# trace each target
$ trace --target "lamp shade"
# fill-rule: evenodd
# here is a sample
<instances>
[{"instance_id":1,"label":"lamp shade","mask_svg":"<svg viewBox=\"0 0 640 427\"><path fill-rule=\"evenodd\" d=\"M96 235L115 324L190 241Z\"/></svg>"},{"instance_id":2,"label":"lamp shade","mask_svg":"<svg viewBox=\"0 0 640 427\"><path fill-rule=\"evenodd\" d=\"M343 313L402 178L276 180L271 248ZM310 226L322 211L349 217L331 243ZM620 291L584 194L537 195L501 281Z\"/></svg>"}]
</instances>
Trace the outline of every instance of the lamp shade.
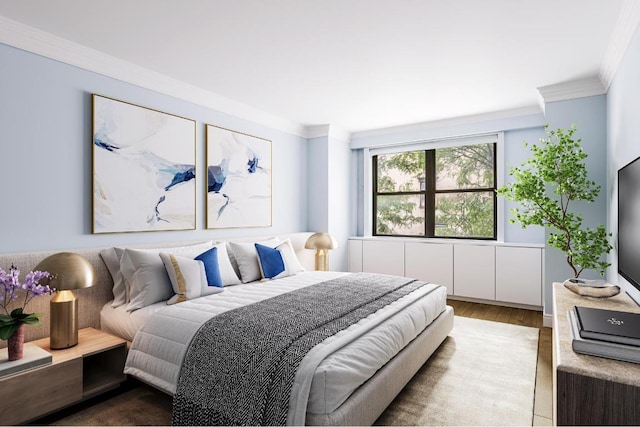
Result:
<instances>
[{"instance_id":1,"label":"lamp shade","mask_svg":"<svg viewBox=\"0 0 640 427\"><path fill-rule=\"evenodd\" d=\"M338 247L338 243L330 234L326 233L315 233L309 237L305 244L305 249L322 249L326 250L330 249L334 249Z\"/></svg>"},{"instance_id":2,"label":"lamp shade","mask_svg":"<svg viewBox=\"0 0 640 427\"><path fill-rule=\"evenodd\" d=\"M49 272L53 277L49 285L59 291L64 290L69 290L90 287L95 284L97 274L93 265L83 257L75 253L67 252L62 252L50 256L41 261L35 268L36 270Z\"/></svg>"}]
</instances>

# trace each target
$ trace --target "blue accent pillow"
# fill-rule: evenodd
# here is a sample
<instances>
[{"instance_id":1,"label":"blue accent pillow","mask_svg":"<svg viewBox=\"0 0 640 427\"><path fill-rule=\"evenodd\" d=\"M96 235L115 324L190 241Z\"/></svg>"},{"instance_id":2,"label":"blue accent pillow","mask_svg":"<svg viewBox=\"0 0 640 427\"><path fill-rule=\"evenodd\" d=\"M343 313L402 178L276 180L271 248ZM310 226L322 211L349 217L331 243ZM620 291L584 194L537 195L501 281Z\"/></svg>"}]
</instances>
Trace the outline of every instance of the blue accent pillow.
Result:
<instances>
[{"instance_id":1,"label":"blue accent pillow","mask_svg":"<svg viewBox=\"0 0 640 427\"><path fill-rule=\"evenodd\" d=\"M196 260L202 261L204 265L206 277L207 277L208 286L223 287L223 283L221 278L220 269L218 261L218 251L217 247L214 247L199 255L194 258Z\"/></svg>"},{"instance_id":2,"label":"blue accent pillow","mask_svg":"<svg viewBox=\"0 0 640 427\"><path fill-rule=\"evenodd\" d=\"M258 254L261 269L264 278L271 279L285 271L285 263L279 250L261 244L255 243L255 247Z\"/></svg>"}]
</instances>

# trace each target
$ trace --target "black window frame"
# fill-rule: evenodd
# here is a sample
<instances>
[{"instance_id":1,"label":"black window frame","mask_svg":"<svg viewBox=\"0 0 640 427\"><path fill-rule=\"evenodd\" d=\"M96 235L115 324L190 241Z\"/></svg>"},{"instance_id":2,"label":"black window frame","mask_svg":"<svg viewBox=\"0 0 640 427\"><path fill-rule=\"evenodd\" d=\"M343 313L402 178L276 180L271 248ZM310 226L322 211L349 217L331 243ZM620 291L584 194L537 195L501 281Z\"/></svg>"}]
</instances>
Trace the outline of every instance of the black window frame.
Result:
<instances>
[{"instance_id":1,"label":"black window frame","mask_svg":"<svg viewBox=\"0 0 640 427\"><path fill-rule=\"evenodd\" d=\"M372 194L372 235L387 237L452 239L461 240L480 240L497 241L498 228L497 177L497 154L498 144L494 142L485 142L479 144L493 144L493 187L440 190L436 190L436 151L442 148L420 149L410 151L425 151L425 190L410 191L378 192L378 154L372 156L372 173L373 177ZM472 193L477 192L491 192L493 200L493 237L441 236L435 235L436 224L435 219L435 202L437 194L449 194ZM425 203L424 214L425 212L424 231L423 235L383 234L377 232L377 200L379 195L387 196L402 195L418 195L424 197ZM480 145L478 144L462 144L459 146L470 145ZM401 152L385 154L399 154Z\"/></svg>"}]
</instances>

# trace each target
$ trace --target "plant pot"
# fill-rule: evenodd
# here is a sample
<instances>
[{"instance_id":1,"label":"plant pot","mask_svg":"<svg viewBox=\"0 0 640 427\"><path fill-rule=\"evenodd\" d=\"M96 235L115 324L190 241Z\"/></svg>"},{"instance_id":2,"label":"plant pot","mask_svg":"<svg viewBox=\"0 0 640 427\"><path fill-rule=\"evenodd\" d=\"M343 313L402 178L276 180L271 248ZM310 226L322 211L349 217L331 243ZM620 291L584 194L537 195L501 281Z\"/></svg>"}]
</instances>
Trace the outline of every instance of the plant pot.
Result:
<instances>
[{"instance_id":1,"label":"plant pot","mask_svg":"<svg viewBox=\"0 0 640 427\"><path fill-rule=\"evenodd\" d=\"M15 333L8 339L8 361L14 361L22 359L23 353L24 340L26 324L21 323Z\"/></svg>"},{"instance_id":2,"label":"plant pot","mask_svg":"<svg viewBox=\"0 0 640 427\"><path fill-rule=\"evenodd\" d=\"M583 296L597 298L605 298L612 297L619 294L621 290L619 286L611 284L603 280L590 280L575 278L570 278L563 283L564 287L577 294Z\"/></svg>"}]
</instances>

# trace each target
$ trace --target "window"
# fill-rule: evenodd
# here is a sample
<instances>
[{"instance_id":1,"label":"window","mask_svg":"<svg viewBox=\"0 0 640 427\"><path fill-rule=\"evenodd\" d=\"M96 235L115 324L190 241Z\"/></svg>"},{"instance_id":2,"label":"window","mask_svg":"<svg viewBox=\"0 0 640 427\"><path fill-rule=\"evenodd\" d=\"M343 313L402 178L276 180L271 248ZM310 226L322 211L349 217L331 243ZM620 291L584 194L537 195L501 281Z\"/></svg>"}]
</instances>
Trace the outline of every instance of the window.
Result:
<instances>
[{"instance_id":1,"label":"window","mask_svg":"<svg viewBox=\"0 0 640 427\"><path fill-rule=\"evenodd\" d=\"M496 239L496 217L497 213L496 184L496 142L446 146L438 148L376 154L372 156L373 186L373 235L488 239Z\"/></svg>"}]
</instances>

